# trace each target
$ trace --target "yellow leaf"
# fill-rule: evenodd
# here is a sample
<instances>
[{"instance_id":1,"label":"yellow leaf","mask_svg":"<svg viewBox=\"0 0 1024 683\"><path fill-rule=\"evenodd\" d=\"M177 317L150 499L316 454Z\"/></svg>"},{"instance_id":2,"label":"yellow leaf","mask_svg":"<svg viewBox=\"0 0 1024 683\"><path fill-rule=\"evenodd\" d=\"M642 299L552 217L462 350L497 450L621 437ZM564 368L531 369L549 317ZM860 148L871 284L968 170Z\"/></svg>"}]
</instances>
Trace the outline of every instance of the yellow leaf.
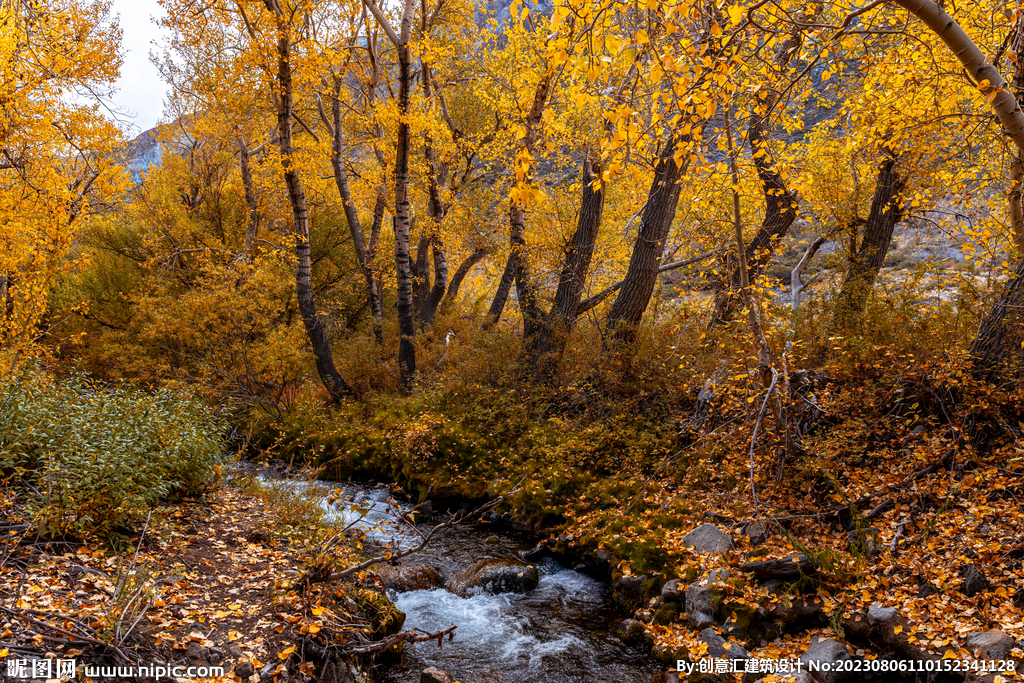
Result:
<instances>
[{"instance_id":1,"label":"yellow leaf","mask_svg":"<svg viewBox=\"0 0 1024 683\"><path fill-rule=\"evenodd\" d=\"M903 631L903 627L901 625L895 627L893 632L895 633L893 634L899 634Z\"/></svg>"},{"instance_id":2,"label":"yellow leaf","mask_svg":"<svg viewBox=\"0 0 1024 683\"><path fill-rule=\"evenodd\" d=\"M743 17L744 13L744 8L736 5L728 7L728 12L730 19L731 24L735 25L740 23Z\"/></svg>"}]
</instances>

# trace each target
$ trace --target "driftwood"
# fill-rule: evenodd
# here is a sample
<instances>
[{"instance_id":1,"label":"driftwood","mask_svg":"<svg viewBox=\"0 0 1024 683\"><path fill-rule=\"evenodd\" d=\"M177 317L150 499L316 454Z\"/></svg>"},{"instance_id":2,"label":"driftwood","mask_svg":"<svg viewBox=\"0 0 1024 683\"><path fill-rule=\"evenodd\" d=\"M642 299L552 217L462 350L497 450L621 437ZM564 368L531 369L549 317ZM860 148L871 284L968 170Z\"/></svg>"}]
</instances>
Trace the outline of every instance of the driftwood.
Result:
<instances>
[{"instance_id":1,"label":"driftwood","mask_svg":"<svg viewBox=\"0 0 1024 683\"><path fill-rule=\"evenodd\" d=\"M379 641L375 641L364 645L344 649L339 652L344 656L351 656L372 654L382 652L399 643L410 642L421 642L437 640L440 648L445 635L452 636L457 627L453 624L447 628L431 633L417 629L416 631L404 631Z\"/></svg>"}]
</instances>

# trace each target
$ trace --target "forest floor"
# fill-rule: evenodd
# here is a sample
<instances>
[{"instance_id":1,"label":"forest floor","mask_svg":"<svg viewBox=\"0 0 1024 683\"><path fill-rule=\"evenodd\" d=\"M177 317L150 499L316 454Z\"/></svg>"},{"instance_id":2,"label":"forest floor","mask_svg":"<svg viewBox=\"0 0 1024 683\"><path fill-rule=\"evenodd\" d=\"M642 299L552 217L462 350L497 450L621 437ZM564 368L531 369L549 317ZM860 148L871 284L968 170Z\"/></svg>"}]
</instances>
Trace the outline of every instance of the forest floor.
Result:
<instances>
[{"instance_id":1,"label":"forest floor","mask_svg":"<svg viewBox=\"0 0 1024 683\"><path fill-rule=\"evenodd\" d=\"M25 535L17 509L8 509L9 528L0 566L0 659L23 663L31 673L33 659L58 661L75 658L79 677L93 669L92 681L124 680L105 667L206 667L203 678L214 682L244 680L253 673L262 673L261 680L286 680L289 673L313 674L309 648L325 643L364 643L373 634L396 630L380 623L389 606L365 572L354 582L295 586L309 568L309 546L297 539L317 537L308 526L287 524L273 504L243 488L221 488L206 501L192 501L154 511L140 536L125 539L121 552L113 552L107 543L86 544L44 543ZM134 680L153 679L136 668ZM350 548L341 546L341 558L351 557Z\"/></svg>"}]
</instances>

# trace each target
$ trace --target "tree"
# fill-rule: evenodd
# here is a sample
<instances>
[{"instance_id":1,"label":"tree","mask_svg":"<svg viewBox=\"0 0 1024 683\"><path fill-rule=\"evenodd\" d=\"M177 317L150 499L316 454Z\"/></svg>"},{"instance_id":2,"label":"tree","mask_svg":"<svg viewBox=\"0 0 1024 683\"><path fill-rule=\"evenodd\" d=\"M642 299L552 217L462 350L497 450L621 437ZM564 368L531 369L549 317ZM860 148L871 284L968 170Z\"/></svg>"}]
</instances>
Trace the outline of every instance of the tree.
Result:
<instances>
[{"instance_id":1,"label":"tree","mask_svg":"<svg viewBox=\"0 0 1024 683\"><path fill-rule=\"evenodd\" d=\"M398 77L398 126L396 143L394 174L395 179L394 202L395 255L397 278L397 310L400 336L398 358L402 386L410 388L416 371L415 322L413 300L413 287L410 242L409 158L411 141L410 114L410 93L413 78L411 68L410 41L415 9L415 0L405 0L398 31L393 28L380 8L371 0L363 1L396 49L399 72Z\"/></svg>"},{"instance_id":2,"label":"tree","mask_svg":"<svg viewBox=\"0 0 1024 683\"><path fill-rule=\"evenodd\" d=\"M836 316L837 325L845 325L856 319L863 310L869 293L888 253L895 226L900 221L903 214L901 194L905 183L899 168L899 160L891 155L880 163L873 200L859 244L852 248L847 271L840 294Z\"/></svg>"},{"instance_id":3,"label":"tree","mask_svg":"<svg viewBox=\"0 0 1024 683\"><path fill-rule=\"evenodd\" d=\"M293 27L304 18L304 7L300 4L285 8L276 0L265 0L266 8L273 16L276 29L277 45L277 59L275 104L278 112L278 141L284 178L294 222L296 265L296 291L300 311L312 349L320 378L333 401L339 401L350 392L350 388L335 367L331 347L323 317L318 314L313 294L308 215L306 198L294 156L292 128L294 88L291 62L292 58Z\"/></svg>"},{"instance_id":4,"label":"tree","mask_svg":"<svg viewBox=\"0 0 1024 683\"><path fill-rule=\"evenodd\" d=\"M75 249L77 233L94 220L94 215L124 192L124 180L115 161L121 135L114 125L96 113L111 90L121 64L119 27L108 17L109 2L82 0L55 0L46 4L17 0L0 4L0 24L4 27L0 43L0 348L0 372L11 372L25 356L40 352L48 329L45 320L49 292L59 277L72 271L78 262Z\"/></svg>"}]
</instances>

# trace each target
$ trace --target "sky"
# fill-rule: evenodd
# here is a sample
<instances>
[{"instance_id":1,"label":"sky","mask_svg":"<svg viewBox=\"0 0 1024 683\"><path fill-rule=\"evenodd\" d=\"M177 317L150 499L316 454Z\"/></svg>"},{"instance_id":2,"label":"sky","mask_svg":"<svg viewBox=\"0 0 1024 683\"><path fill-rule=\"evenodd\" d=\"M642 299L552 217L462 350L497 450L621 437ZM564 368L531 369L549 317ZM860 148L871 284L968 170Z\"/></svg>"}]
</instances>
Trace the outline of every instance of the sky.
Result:
<instances>
[{"instance_id":1,"label":"sky","mask_svg":"<svg viewBox=\"0 0 1024 683\"><path fill-rule=\"evenodd\" d=\"M138 134L155 126L163 111L167 87L160 77L159 73L149 60L150 50L159 52L164 41L161 29L151 19L165 14L156 0L113 0L113 12L119 14L123 37L124 62L117 85L118 91L111 97L115 106L128 112L127 120L132 124L134 133Z\"/></svg>"}]
</instances>

